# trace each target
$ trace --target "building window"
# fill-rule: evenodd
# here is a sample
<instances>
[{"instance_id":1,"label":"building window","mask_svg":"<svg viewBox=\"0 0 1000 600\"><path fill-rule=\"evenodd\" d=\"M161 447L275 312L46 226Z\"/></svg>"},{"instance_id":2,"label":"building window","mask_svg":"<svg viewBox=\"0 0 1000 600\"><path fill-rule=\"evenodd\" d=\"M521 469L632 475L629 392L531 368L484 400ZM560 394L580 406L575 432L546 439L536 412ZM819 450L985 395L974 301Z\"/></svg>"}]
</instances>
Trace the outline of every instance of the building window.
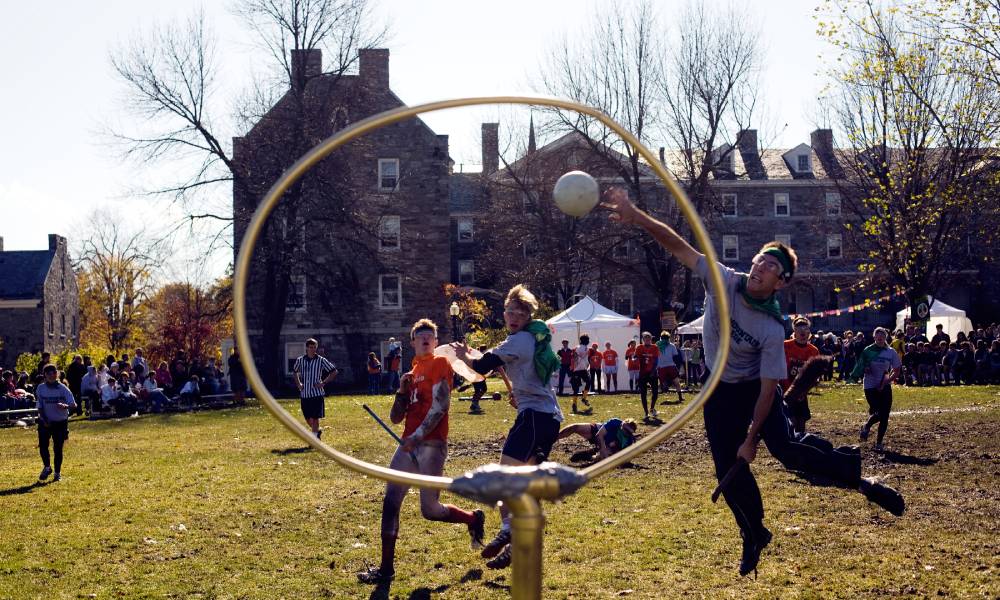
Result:
<instances>
[{"instance_id":1,"label":"building window","mask_svg":"<svg viewBox=\"0 0 1000 600\"><path fill-rule=\"evenodd\" d=\"M738 235L723 235L722 237L723 261L739 261L738 240Z\"/></svg>"},{"instance_id":2,"label":"building window","mask_svg":"<svg viewBox=\"0 0 1000 600\"><path fill-rule=\"evenodd\" d=\"M778 242L790 247L791 245L791 238L790 234L774 234L774 241Z\"/></svg>"},{"instance_id":3,"label":"building window","mask_svg":"<svg viewBox=\"0 0 1000 600\"><path fill-rule=\"evenodd\" d=\"M842 258L842 238L841 234L829 234L827 237L827 258Z\"/></svg>"},{"instance_id":4,"label":"building window","mask_svg":"<svg viewBox=\"0 0 1000 600\"><path fill-rule=\"evenodd\" d=\"M48 314L48 333L53 336L54 333L54 314L50 311Z\"/></svg>"},{"instance_id":5,"label":"building window","mask_svg":"<svg viewBox=\"0 0 1000 600\"><path fill-rule=\"evenodd\" d=\"M458 281L459 285L472 285L475 279L474 268L474 260L458 260Z\"/></svg>"},{"instance_id":6,"label":"building window","mask_svg":"<svg viewBox=\"0 0 1000 600\"><path fill-rule=\"evenodd\" d=\"M300 342L289 342L285 344L286 375L290 375L294 373L294 366L297 358L305 354L305 341Z\"/></svg>"},{"instance_id":7,"label":"building window","mask_svg":"<svg viewBox=\"0 0 1000 600\"><path fill-rule=\"evenodd\" d=\"M401 277L397 275L384 274L379 276L379 308L401 308L402 304L401 299Z\"/></svg>"},{"instance_id":8,"label":"building window","mask_svg":"<svg viewBox=\"0 0 1000 600\"><path fill-rule=\"evenodd\" d=\"M77 335L77 317L73 315L72 320L72 335L75 339Z\"/></svg>"},{"instance_id":9,"label":"building window","mask_svg":"<svg viewBox=\"0 0 1000 600\"><path fill-rule=\"evenodd\" d=\"M333 130L338 131L345 128L348 123L348 113L346 107L339 107L334 111L334 115L332 120Z\"/></svg>"},{"instance_id":10,"label":"building window","mask_svg":"<svg viewBox=\"0 0 1000 600\"><path fill-rule=\"evenodd\" d=\"M389 251L399 250L401 245L400 238L400 216L382 216L379 222L379 250Z\"/></svg>"},{"instance_id":11,"label":"building window","mask_svg":"<svg viewBox=\"0 0 1000 600\"><path fill-rule=\"evenodd\" d=\"M383 191L393 191L398 189L399 177L399 159L378 159L378 166L379 189Z\"/></svg>"},{"instance_id":12,"label":"building window","mask_svg":"<svg viewBox=\"0 0 1000 600\"><path fill-rule=\"evenodd\" d=\"M789 196L787 193L778 193L774 195L774 216L779 217L786 217L790 215Z\"/></svg>"},{"instance_id":13,"label":"building window","mask_svg":"<svg viewBox=\"0 0 1000 600\"><path fill-rule=\"evenodd\" d=\"M737 198L737 194L722 194L722 213L723 217L738 217Z\"/></svg>"},{"instance_id":14,"label":"building window","mask_svg":"<svg viewBox=\"0 0 1000 600\"><path fill-rule=\"evenodd\" d=\"M291 275L289 283L288 295L286 301L286 311L292 311L301 312L306 309L306 277L303 275Z\"/></svg>"},{"instance_id":15,"label":"building window","mask_svg":"<svg viewBox=\"0 0 1000 600\"><path fill-rule=\"evenodd\" d=\"M797 170L800 172L811 172L811 159L810 155L806 154L802 154L797 156Z\"/></svg>"},{"instance_id":16,"label":"building window","mask_svg":"<svg viewBox=\"0 0 1000 600\"><path fill-rule=\"evenodd\" d=\"M473 241L474 237L474 232L473 219L470 217L462 217L457 219L457 227L458 241L461 243L468 243Z\"/></svg>"},{"instance_id":17,"label":"building window","mask_svg":"<svg viewBox=\"0 0 1000 600\"><path fill-rule=\"evenodd\" d=\"M841 214L841 198L839 193L833 192L828 192L825 197L826 201L826 206L827 216L834 217L839 217Z\"/></svg>"},{"instance_id":18,"label":"building window","mask_svg":"<svg viewBox=\"0 0 1000 600\"><path fill-rule=\"evenodd\" d=\"M61 328L60 332L63 337L65 337L66 333L66 317L64 313L62 316L61 314Z\"/></svg>"},{"instance_id":19,"label":"building window","mask_svg":"<svg viewBox=\"0 0 1000 600\"><path fill-rule=\"evenodd\" d=\"M629 316L633 316L633 290L632 285L625 284L623 285L618 285L613 288L612 305L612 309L616 312L622 315Z\"/></svg>"}]
</instances>

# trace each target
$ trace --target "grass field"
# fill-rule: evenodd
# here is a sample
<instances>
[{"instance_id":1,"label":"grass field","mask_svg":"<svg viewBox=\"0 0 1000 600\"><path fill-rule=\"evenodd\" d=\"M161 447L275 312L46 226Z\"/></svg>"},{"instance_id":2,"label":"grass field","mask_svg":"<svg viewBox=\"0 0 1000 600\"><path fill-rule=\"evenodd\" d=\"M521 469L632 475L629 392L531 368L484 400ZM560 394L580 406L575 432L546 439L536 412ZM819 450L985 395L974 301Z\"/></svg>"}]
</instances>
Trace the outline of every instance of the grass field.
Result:
<instances>
[{"instance_id":1,"label":"grass field","mask_svg":"<svg viewBox=\"0 0 1000 600\"><path fill-rule=\"evenodd\" d=\"M896 389L886 454L865 453L865 470L905 493L908 513L896 519L849 490L813 486L781 468L763 449L755 465L774 539L763 556L758 579L738 578L739 537L727 508L709 502L714 480L700 418L655 450L556 505L546 505L545 592L547 598L670 597L751 598L1000 597L1000 387ZM2 534L0 538L0 598L368 598L373 588L357 584L354 573L368 561L377 562L382 483L347 472L307 450L262 409L252 408L192 414L153 415L119 421L72 422L61 483L35 484L40 467L34 429L0 429ZM389 598L503 598L509 594L509 572L490 571L470 549L464 527L421 520L414 490L403 507L396 576ZM466 403L453 404L448 475L495 460L514 413L505 403L487 401L485 416L468 416ZM366 401L385 415L389 399L360 396L328 398L325 440L368 461L387 463L393 444L360 407ZM834 386L813 399L811 428L838 443L853 443L863 416L861 388ZM635 396L598 397L593 420L641 415ZM586 446L576 442L558 445L552 459L573 465ZM487 535L495 533L499 513L488 511ZM470 502L446 494L446 500L467 507Z\"/></svg>"}]
</instances>

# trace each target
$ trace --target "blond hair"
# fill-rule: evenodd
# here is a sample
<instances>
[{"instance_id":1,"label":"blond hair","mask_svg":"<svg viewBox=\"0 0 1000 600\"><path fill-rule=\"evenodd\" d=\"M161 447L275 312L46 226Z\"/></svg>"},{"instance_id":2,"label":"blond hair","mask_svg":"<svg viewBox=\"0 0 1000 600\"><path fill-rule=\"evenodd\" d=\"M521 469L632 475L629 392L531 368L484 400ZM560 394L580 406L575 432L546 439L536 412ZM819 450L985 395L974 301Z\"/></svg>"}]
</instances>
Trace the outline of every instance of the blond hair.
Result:
<instances>
[{"instance_id":1,"label":"blond hair","mask_svg":"<svg viewBox=\"0 0 1000 600\"><path fill-rule=\"evenodd\" d=\"M527 309L529 313L533 313L538 310L539 305L535 296L522 284L519 284L510 289L506 298L505 304L516 303Z\"/></svg>"},{"instance_id":2,"label":"blond hair","mask_svg":"<svg viewBox=\"0 0 1000 600\"><path fill-rule=\"evenodd\" d=\"M423 318L415 322L410 331L410 339L415 339L416 331L424 329L431 329L436 337L438 336L438 327L431 319Z\"/></svg>"}]
</instances>

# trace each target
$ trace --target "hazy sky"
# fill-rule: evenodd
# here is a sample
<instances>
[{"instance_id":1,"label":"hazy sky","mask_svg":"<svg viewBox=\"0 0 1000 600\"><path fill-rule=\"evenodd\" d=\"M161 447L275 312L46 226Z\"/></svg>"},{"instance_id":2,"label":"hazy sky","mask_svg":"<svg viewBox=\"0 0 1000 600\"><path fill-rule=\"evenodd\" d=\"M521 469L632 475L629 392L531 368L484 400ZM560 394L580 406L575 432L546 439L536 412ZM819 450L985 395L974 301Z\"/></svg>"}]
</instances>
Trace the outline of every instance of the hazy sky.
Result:
<instances>
[{"instance_id":1,"label":"hazy sky","mask_svg":"<svg viewBox=\"0 0 1000 600\"><path fill-rule=\"evenodd\" d=\"M166 203L134 194L157 173L121 161L101 134L105 123L122 123L121 88L113 76L108 57L113 48L158 23L185 18L201 7L216 35L222 89L216 99L221 109L218 121L227 119L228 100L252 71L256 55L245 29L228 11L226 1L170 0L75 2L59 0L52 2L7 2L0 25L3 82L0 97L0 229L6 250L45 249L48 233L60 233L76 239L86 235L84 220L96 208L105 208L125 222L161 228L178 217ZM451 97L541 92L531 87L540 62L564 34L585 31L600 0L510 0L501 3L463 0L382 0L378 12L392 19L390 73L391 87L408 105ZM807 141L812 127L810 106L821 86L818 56L826 49L814 34L813 1L773 0L749 3L761 25L768 58L761 96L771 118L773 146L790 147ZM424 118L438 134L448 134L455 163L479 164L479 126L483 111L430 114ZM176 254L179 258L174 273L200 277L221 273L230 257L224 255L205 261L178 235ZM661 0L655 6L667 20L680 4L673 0Z\"/></svg>"}]
</instances>

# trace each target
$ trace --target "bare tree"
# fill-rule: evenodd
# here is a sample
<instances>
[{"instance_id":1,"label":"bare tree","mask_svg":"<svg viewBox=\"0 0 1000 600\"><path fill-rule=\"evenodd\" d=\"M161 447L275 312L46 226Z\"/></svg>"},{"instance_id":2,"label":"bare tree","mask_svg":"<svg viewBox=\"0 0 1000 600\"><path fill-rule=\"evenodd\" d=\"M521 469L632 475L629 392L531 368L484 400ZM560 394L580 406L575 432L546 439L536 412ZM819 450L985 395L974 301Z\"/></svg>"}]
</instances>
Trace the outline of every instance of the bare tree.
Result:
<instances>
[{"instance_id":1,"label":"bare tree","mask_svg":"<svg viewBox=\"0 0 1000 600\"><path fill-rule=\"evenodd\" d=\"M867 256L863 269L874 286L905 288L911 302L938 291L964 269L975 264L973 249L985 249L970 237L995 238L992 228L997 225L996 188L998 172L997 156L990 147L998 134L996 89L968 73L987 69L969 62L982 59L969 54L954 55L942 50L943 38L919 27L905 15L883 10L877 2L862 0L836 4L838 20L826 26L836 28L832 40L840 48L843 67L832 71L836 93L833 110L850 150L844 157L845 177L840 182L844 205L856 225L848 224L851 239Z\"/></svg>"}]
</instances>

